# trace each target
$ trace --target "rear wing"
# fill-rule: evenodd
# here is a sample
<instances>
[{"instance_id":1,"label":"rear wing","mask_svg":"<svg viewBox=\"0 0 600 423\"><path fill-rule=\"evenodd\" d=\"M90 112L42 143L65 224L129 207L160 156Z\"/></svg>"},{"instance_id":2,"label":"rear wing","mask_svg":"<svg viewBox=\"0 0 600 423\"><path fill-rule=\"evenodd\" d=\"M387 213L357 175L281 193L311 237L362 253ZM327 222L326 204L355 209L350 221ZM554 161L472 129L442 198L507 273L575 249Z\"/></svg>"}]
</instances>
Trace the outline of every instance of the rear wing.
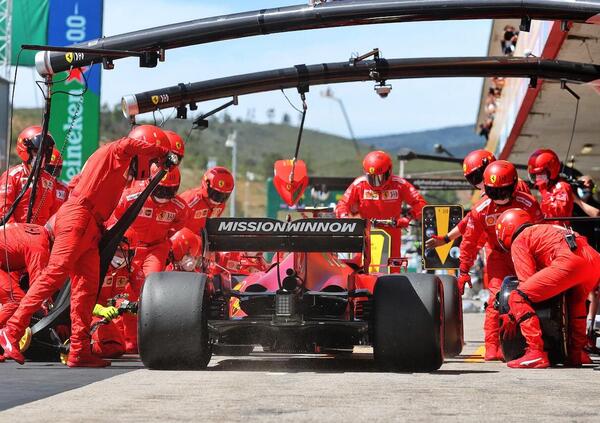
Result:
<instances>
[{"instance_id":1,"label":"rear wing","mask_svg":"<svg viewBox=\"0 0 600 423\"><path fill-rule=\"evenodd\" d=\"M365 235L365 221L361 219L341 219L325 218L303 219L287 222L266 218L213 218L207 220L206 229L210 251L244 251L275 252L279 251L292 252L363 252Z\"/></svg>"}]
</instances>

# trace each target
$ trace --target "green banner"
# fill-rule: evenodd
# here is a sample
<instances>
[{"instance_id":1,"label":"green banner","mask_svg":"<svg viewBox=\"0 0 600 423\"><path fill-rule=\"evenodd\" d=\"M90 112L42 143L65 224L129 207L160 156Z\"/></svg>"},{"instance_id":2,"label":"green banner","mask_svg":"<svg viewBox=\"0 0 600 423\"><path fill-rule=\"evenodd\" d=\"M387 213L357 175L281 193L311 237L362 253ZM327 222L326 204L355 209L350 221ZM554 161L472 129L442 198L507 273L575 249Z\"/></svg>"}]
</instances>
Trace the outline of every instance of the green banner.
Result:
<instances>
[{"instance_id":1,"label":"green banner","mask_svg":"<svg viewBox=\"0 0 600 423\"><path fill-rule=\"evenodd\" d=\"M80 172L86 160L98 148L100 109L101 65L73 69L54 76L53 92L50 131L62 152L63 160L62 180L67 181ZM48 36L48 44L62 46L97 38L102 35L102 20L103 0L52 0L50 4Z\"/></svg>"},{"instance_id":2,"label":"green banner","mask_svg":"<svg viewBox=\"0 0 600 423\"><path fill-rule=\"evenodd\" d=\"M47 44L47 38L48 19L49 9L49 0L14 0L12 3L12 26L11 49L11 64L16 65L17 60L22 44ZM34 66L35 51L24 51L21 54L19 64L22 66Z\"/></svg>"}]
</instances>

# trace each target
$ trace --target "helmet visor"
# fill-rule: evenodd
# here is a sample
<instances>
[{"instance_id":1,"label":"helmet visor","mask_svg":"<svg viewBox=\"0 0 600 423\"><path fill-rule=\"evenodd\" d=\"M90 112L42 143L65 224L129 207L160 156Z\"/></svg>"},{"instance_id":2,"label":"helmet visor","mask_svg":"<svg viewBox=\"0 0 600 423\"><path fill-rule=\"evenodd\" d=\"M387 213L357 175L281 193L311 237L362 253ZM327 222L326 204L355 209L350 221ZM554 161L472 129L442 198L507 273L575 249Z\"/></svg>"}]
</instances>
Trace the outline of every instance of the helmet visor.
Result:
<instances>
[{"instance_id":1,"label":"helmet visor","mask_svg":"<svg viewBox=\"0 0 600 423\"><path fill-rule=\"evenodd\" d=\"M388 180L391 174L391 170L389 170L382 174L366 174L369 185L373 187L380 187L384 185Z\"/></svg>"},{"instance_id":2,"label":"helmet visor","mask_svg":"<svg viewBox=\"0 0 600 423\"><path fill-rule=\"evenodd\" d=\"M493 200L503 200L510 199L513 195L516 183L503 187L495 187L485 186L485 192L488 197Z\"/></svg>"},{"instance_id":3,"label":"helmet visor","mask_svg":"<svg viewBox=\"0 0 600 423\"><path fill-rule=\"evenodd\" d=\"M230 193L226 193L218 191L209 186L207 192L208 190L208 195L209 199L215 203L222 203L226 202L230 195Z\"/></svg>"},{"instance_id":4,"label":"helmet visor","mask_svg":"<svg viewBox=\"0 0 600 423\"><path fill-rule=\"evenodd\" d=\"M472 185L475 187L483 182L483 176L485 168L483 166L474 170L465 176L466 180Z\"/></svg>"},{"instance_id":5,"label":"helmet visor","mask_svg":"<svg viewBox=\"0 0 600 423\"><path fill-rule=\"evenodd\" d=\"M174 198L178 189L178 187L168 187L159 185L153 190L152 195L158 198L165 199L169 199Z\"/></svg>"}]
</instances>

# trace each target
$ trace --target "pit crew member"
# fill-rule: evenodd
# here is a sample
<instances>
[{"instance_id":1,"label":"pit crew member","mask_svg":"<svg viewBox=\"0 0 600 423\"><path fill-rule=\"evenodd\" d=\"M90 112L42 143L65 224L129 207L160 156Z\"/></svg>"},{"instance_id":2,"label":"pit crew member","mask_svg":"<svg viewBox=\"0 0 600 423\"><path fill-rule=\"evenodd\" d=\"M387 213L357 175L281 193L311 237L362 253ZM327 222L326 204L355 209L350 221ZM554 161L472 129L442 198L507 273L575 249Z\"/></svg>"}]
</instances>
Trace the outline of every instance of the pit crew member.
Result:
<instances>
[{"instance_id":1,"label":"pit crew member","mask_svg":"<svg viewBox=\"0 0 600 423\"><path fill-rule=\"evenodd\" d=\"M569 183L559 177L561 166L560 160L554 151L547 149L538 149L530 157L528 161L528 171L530 179L538 188L541 195L541 209L545 218L560 217L569 217L573 215L574 195L573 191ZM562 225L568 222L554 221L556 222L547 222Z\"/></svg>"},{"instance_id":2,"label":"pit crew member","mask_svg":"<svg viewBox=\"0 0 600 423\"><path fill-rule=\"evenodd\" d=\"M503 316L503 331L509 336L515 330L518 322L527 344L525 355L506 364L512 368L547 368L550 364L544 346L540 324L532 305L548 299L566 291L569 314L569 344L568 364L578 367L583 363L592 363L583 349L586 343L586 311L585 300L589 292L597 285L599 280L600 256L587 242L585 238L569 229L557 225L535 224L530 214L521 209L508 209L498 219L496 227L498 243L511 252L519 282L518 288L511 292L508 300L510 309L509 314Z\"/></svg>"},{"instance_id":3,"label":"pit crew member","mask_svg":"<svg viewBox=\"0 0 600 423\"><path fill-rule=\"evenodd\" d=\"M26 294L19 284L20 276L24 273L28 273L30 280L35 280L42 269L46 267L49 257L52 243L50 234L45 227L33 224L17 223L10 223L0 228L0 303L3 307L0 311L0 328L2 328L18 307L21 300Z\"/></svg>"},{"instance_id":4,"label":"pit crew member","mask_svg":"<svg viewBox=\"0 0 600 423\"><path fill-rule=\"evenodd\" d=\"M485 194L483 188L483 174L487 166L496 160L495 154L483 149L471 151L463 161L463 173L466 180L475 188L481 191L481 195ZM434 235L426 241L426 248L435 248L445 244L458 238L464 234L469 218L468 212L456 227L445 235ZM516 188L517 191L524 192L531 195L531 192L527 183L519 178Z\"/></svg>"},{"instance_id":5,"label":"pit crew member","mask_svg":"<svg viewBox=\"0 0 600 423\"><path fill-rule=\"evenodd\" d=\"M121 299L132 301L139 296L145 277L142 271L136 264L132 262L133 254L126 239L124 238L112 259L102 285L98 299L93 311L94 319L92 324L104 320L105 324L99 324L92 336L92 350L94 354L104 358L116 358L126 353L137 353L136 342L131 338L138 333L132 326L137 325L137 318L129 312L119 316L118 306Z\"/></svg>"},{"instance_id":6,"label":"pit crew member","mask_svg":"<svg viewBox=\"0 0 600 423\"><path fill-rule=\"evenodd\" d=\"M499 160L490 164L484 172L484 188L486 195L472 207L466 230L461 244L460 271L458 279L460 293L464 291L464 284L471 284L469 272L478 253L481 237L487 237L486 248L488 252L486 265L488 274L488 287L491 298L495 298L503 280L506 276L514 274L514 267L509 253L503 250L497 240L495 228L498 216L504 211L510 208L520 207L531 215L532 221L537 222L542 220L542 214L538 204L534 197L516 190L518 179L517 172L514 165L506 161ZM486 308L486 315L484 325L485 347L485 360L502 360L503 356L499 344L499 313L489 304Z\"/></svg>"},{"instance_id":7,"label":"pit crew member","mask_svg":"<svg viewBox=\"0 0 600 423\"><path fill-rule=\"evenodd\" d=\"M171 249L169 255L169 264L166 271L175 271L194 272L201 263L203 251L203 245L201 237L186 227L184 227L173 235L170 239L171 243Z\"/></svg>"},{"instance_id":8,"label":"pit crew member","mask_svg":"<svg viewBox=\"0 0 600 423\"><path fill-rule=\"evenodd\" d=\"M42 128L38 126L30 126L23 130L17 138L16 151L23 163L11 167L0 176L0 216L5 216L21 191L31 172L33 163L42 141ZM54 188L55 184L52 176L42 169L39 176L37 190L30 223L43 225L53 213L54 207L53 201L55 195ZM31 189L31 185L25 193L8 222L27 223L27 218ZM52 137L49 133L46 138L47 150L41 153L46 164L50 159L54 142Z\"/></svg>"},{"instance_id":9,"label":"pit crew member","mask_svg":"<svg viewBox=\"0 0 600 423\"><path fill-rule=\"evenodd\" d=\"M117 205L129 175L137 179L148 179L151 161L158 161L166 166L171 166L168 149L157 145L161 141L166 145L166 137L160 128L149 125L142 125L133 129L128 136L100 147L87 161L78 182L66 203L61 207L56 216L55 239L47 267L32 281L31 286L18 308L0 332L0 345L5 351L4 355L22 364L25 360L18 348L16 340L20 339L32 315L53 292L61 287L70 274L72 283L71 302L71 345L67 365L71 367L103 367L111 364L91 353L89 332L99 281L99 253L98 248L102 227Z\"/></svg>"},{"instance_id":10,"label":"pit crew member","mask_svg":"<svg viewBox=\"0 0 600 423\"><path fill-rule=\"evenodd\" d=\"M339 201L335 210L336 216L342 218L357 215L366 219L394 219L396 228L389 228L390 235L400 240L402 228L406 228L412 219L420 220L422 208L427 204L416 188L403 178L392 174L392 159L388 154L382 151L374 151L367 154L362 163L365 174L357 178L353 182L346 190L343 196ZM405 201L411 206L410 217L402 217L402 206ZM392 254L399 255L399 251ZM399 242L395 243L399 246Z\"/></svg>"},{"instance_id":11,"label":"pit crew member","mask_svg":"<svg viewBox=\"0 0 600 423\"><path fill-rule=\"evenodd\" d=\"M187 220L186 226L194 232L198 234L205 226L207 218L219 217L223 213L228 199L234 187L234 179L232 174L225 167L217 166L206 171L202 178L200 186L189 190L181 194L181 198L186 202L190 209L190 213Z\"/></svg>"},{"instance_id":12,"label":"pit crew member","mask_svg":"<svg viewBox=\"0 0 600 423\"><path fill-rule=\"evenodd\" d=\"M126 236L129 240L131 247L135 249L134 263L140 267L147 277L150 273L163 271L166 265L170 246L168 237L183 227L187 220L189 210L185 201L175 194L179 188L181 176L178 168L174 167L163 178L145 202L139 214L126 232ZM130 205L136 200L146 187L137 185L125 190L111 220L115 221L121 218ZM158 166L152 165L152 176L160 170Z\"/></svg>"}]
</instances>

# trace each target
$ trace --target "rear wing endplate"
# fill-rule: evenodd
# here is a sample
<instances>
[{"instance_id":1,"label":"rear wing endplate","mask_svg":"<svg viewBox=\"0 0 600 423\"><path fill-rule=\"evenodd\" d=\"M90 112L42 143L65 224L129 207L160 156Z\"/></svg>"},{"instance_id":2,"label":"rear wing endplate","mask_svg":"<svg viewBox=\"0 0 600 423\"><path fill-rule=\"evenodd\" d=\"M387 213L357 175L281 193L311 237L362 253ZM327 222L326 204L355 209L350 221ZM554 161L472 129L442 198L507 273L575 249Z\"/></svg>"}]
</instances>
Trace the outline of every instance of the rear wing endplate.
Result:
<instances>
[{"instance_id":1,"label":"rear wing endplate","mask_svg":"<svg viewBox=\"0 0 600 423\"><path fill-rule=\"evenodd\" d=\"M275 252L279 251L292 252L363 252L365 235L365 221L361 219L341 219L325 218L303 219L287 222L266 218L213 218L207 220L206 227L210 251L242 251Z\"/></svg>"}]
</instances>

